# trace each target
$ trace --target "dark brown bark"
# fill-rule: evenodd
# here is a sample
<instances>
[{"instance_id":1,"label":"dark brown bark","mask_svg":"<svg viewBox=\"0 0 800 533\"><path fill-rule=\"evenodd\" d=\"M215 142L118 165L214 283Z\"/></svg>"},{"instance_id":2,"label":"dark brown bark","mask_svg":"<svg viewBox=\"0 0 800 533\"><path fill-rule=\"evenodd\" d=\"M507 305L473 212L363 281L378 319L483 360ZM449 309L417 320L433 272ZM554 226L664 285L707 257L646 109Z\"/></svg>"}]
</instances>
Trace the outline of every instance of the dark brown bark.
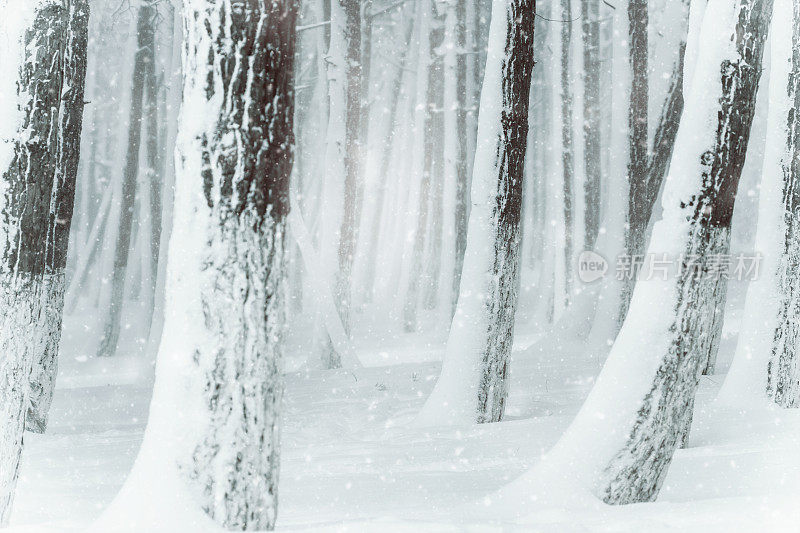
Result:
<instances>
[{"instance_id":1,"label":"dark brown bark","mask_svg":"<svg viewBox=\"0 0 800 533\"><path fill-rule=\"evenodd\" d=\"M45 336L44 347L34 360L30 380L31 388L25 429L41 433L45 431L57 373L57 360L64 306L65 276L70 230L72 221L82 133L87 59L89 6L87 0L71 0L65 5L64 14L66 18L62 54L62 79L57 162L51 197L46 246L45 273L45 307L42 317L41 330Z\"/></svg>"},{"instance_id":2,"label":"dark brown bark","mask_svg":"<svg viewBox=\"0 0 800 533\"><path fill-rule=\"evenodd\" d=\"M487 325L486 342L481 351L479 390L476 409L478 423L501 421L503 417L507 395L508 364L513 344L514 320L519 289L520 226L524 185L524 164L527 145L531 80L534 63L534 26L535 0L509 0L507 4L507 26L503 50L501 95L502 99L500 152L497 156L496 225L494 232L493 269L489 276L498 282L490 284L490 293L486 297Z\"/></svg>"}]
</instances>

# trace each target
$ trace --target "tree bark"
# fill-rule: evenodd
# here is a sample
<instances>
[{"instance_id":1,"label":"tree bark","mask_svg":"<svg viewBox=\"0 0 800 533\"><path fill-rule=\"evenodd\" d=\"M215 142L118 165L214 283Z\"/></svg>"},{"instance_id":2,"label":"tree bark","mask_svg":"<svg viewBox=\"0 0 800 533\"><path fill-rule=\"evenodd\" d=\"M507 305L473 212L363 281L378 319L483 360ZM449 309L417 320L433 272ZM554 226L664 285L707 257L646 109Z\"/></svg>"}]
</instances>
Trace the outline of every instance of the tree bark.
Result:
<instances>
[{"instance_id":1,"label":"tree bark","mask_svg":"<svg viewBox=\"0 0 800 533\"><path fill-rule=\"evenodd\" d=\"M631 77L631 83L629 117L629 144L628 177L629 187L627 217L625 232L625 252L628 257L634 258L642 254L645 243L645 236L649 220L649 209L645 208L647 195L649 153L648 132L648 112L649 102L648 79L648 0L629 0L628 7L629 35L629 58ZM622 307L619 316L621 322L626 316L635 281L635 276L628 276L623 284Z\"/></svg>"},{"instance_id":2,"label":"tree bark","mask_svg":"<svg viewBox=\"0 0 800 533\"><path fill-rule=\"evenodd\" d=\"M294 76L296 3L291 0L268 3L252 0L233 4L211 0L188 0L183 8L185 33L183 111L180 120L176 190L176 220L169 263L169 292L176 296L168 301L164 338L159 355L152 412L142 453L146 459L148 448L157 447L159 458L168 455L166 476L176 476L205 513L228 530L266 530L274 528L277 510L279 451L279 410L282 396L281 345L285 325L286 219L289 209L289 183L294 157ZM163 441L179 443L164 452Z\"/></svg>"},{"instance_id":3,"label":"tree bark","mask_svg":"<svg viewBox=\"0 0 800 533\"><path fill-rule=\"evenodd\" d=\"M800 212L800 159L796 156L800 150L800 121L797 116L800 105L800 4L793 1L791 17L786 12L789 8L781 7L781 15L776 16L775 24L785 24L785 20L792 20L790 69L788 75L786 106L780 109L786 115L778 118L785 120L785 151L781 159L783 180L782 233L781 247L776 279L779 297L777 322L771 349L771 356L767 369L767 393L780 406L790 408L800 408L800 357L798 353L798 341L800 337L800 296L795 289L800 271L800 222L797 217ZM786 57L778 57L778 61L774 61L776 70L782 67L779 61L786 61ZM776 99L775 106L781 101Z\"/></svg>"},{"instance_id":4,"label":"tree bark","mask_svg":"<svg viewBox=\"0 0 800 533\"><path fill-rule=\"evenodd\" d=\"M45 298L58 290L44 282L48 273L47 242L52 225L51 208L54 184L72 154L66 149L62 152L59 116L63 84L64 44L69 26L66 6L59 0L40 0L34 3L19 2L8 9L30 11L32 23L29 28L8 28L8 41L14 40L13 32L20 32L20 65L17 81L17 98L9 98L6 105L14 106L10 114L19 118L17 131L4 126L5 141L14 147L6 153L10 160L3 161L3 211L0 218L0 303L4 311L0 332L0 343L5 361L0 370L0 397L2 401L0 436L2 459L0 463L0 525L8 524L18 472L27 405L32 385L29 380L34 362L42 358L42 352L50 341L51 330L42 330L42 317L52 317L45 306L52 303ZM8 42L2 53L14 56L16 43Z\"/></svg>"},{"instance_id":5,"label":"tree bark","mask_svg":"<svg viewBox=\"0 0 800 533\"><path fill-rule=\"evenodd\" d=\"M533 67L533 35L535 4L534 0L509 0L494 3L490 34L490 50L482 93L479 138L483 140L476 155L472 188L472 212L469 223L469 235L460 295L448 342L442 374L419 419L423 423L491 422L502 420L505 406L509 357L511 353L519 279L520 224L524 183L524 162L527 145L530 86Z\"/></svg>"},{"instance_id":6,"label":"tree bark","mask_svg":"<svg viewBox=\"0 0 800 533\"><path fill-rule=\"evenodd\" d=\"M46 247L46 275L44 279L44 307L41 329L45 339L44 344L33 363L30 379L31 388L25 428L34 432L43 433L47 427L48 415L54 391L58 365L57 359L61 333L66 285L65 273L68 254L68 246L73 213L83 119L88 39L89 6L87 0L71 0L64 6L65 25L64 44L61 52L63 75L58 125L59 130L57 164L51 197L49 223Z\"/></svg>"},{"instance_id":7,"label":"tree bark","mask_svg":"<svg viewBox=\"0 0 800 533\"><path fill-rule=\"evenodd\" d=\"M565 303L568 305L571 298L572 288L573 256L574 214L574 178L573 127L573 112L571 66L572 24L566 22L561 24L561 55L560 59L561 73L560 81L562 160L563 179L564 255L564 263L565 267L564 284ZM560 20L569 21L572 17L571 0L561 0Z\"/></svg>"}]
</instances>

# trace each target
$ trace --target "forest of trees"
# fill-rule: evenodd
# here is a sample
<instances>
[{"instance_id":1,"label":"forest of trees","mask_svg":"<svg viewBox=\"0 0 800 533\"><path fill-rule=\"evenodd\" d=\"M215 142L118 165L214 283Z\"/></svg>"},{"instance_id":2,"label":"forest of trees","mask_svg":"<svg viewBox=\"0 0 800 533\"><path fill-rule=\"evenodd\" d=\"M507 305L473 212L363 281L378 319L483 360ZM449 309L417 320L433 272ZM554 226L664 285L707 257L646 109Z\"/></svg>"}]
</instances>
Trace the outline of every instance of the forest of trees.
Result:
<instances>
[{"instance_id":1,"label":"forest of trees","mask_svg":"<svg viewBox=\"0 0 800 533\"><path fill-rule=\"evenodd\" d=\"M800 0L0 0L0 57L6 76L0 84L0 349L0 524L15 524L14 497L28 487L29 440L36 450L69 431L93 442L94 433L77 422L103 406L81 404L102 386L131 406L144 390L145 411L121 479L103 502L93 531L265 531L281 525L285 454L324 481L329 473L292 442L315 442L333 456L390 436L438 439L452 428L467 448L476 444L475 425L514 428L532 418L545 436L522 462L492 446L481 448L483 460L513 462L501 481L472 490L455 523L516 520L545 509L657 502L677 457L708 437L715 416L750 429L757 419L789 420L746 442L798 442L800 396L800 121ZM326 419L342 418L327 445L303 417L327 401ZM372 435L346 417L354 407L380 430ZM125 428L120 412L86 426ZM395 404L379 407L374 395L389 390ZM347 524L324 511L316 524ZM305 381L312 392L301 397L292 386ZM394 464L415 456L410 443ZM73 522L90 526L97 514Z\"/></svg>"}]
</instances>

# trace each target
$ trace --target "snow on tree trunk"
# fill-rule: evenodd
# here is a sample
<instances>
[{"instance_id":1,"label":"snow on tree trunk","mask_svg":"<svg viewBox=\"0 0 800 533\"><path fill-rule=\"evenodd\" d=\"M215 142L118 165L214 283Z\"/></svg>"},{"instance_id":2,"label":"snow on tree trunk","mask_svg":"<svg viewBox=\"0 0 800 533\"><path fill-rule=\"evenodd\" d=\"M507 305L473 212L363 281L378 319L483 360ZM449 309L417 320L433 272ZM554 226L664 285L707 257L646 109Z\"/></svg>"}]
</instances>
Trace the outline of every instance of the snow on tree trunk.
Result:
<instances>
[{"instance_id":1,"label":"snow on tree trunk","mask_svg":"<svg viewBox=\"0 0 800 533\"><path fill-rule=\"evenodd\" d=\"M40 0L32 3L27 1L6 5L4 36L1 54L8 80L3 82L2 138L0 160L2 171L0 205L0 305L3 311L0 326L0 345L3 355L0 371L0 397L2 401L0 436L0 524L7 524L13 499L22 448L22 439L30 391L29 379L34 361L39 359L49 340L49 331L42 328L42 315L50 316L45 307L45 278L47 274L47 239L51 224L51 202L57 171L63 162L59 157L59 112L62 91L64 40L68 25L64 4L59 0Z\"/></svg>"},{"instance_id":2,"label":"snow on tree trunk","mask_svg":"<svg viewBox=\"0 0 800 533\"><path fill-rule=\"evenodd\" d=\"M294 72L296 3L291 0L268 3L252 0L235 4L210 0L187 0L184 5L184 91L178 138L175 221L169 257L166 321L156 369L156 382L148 426L140 455L129 479L97 529L110 530L103 521L125 525L135 531L206 530L199 508L216 523L230 530L272 530L276 521L279 455L279 411L282 395L281 347L285 321L286 219L289 208L289 182L293 161Z\"/></svg>"},{"instance_id":3,"label":"snow on tree trunk","mask_svg":"<svg viewBox=\"0 0 800 533\"><path fill-rule=\"evenodd\" d=\"M649 102L648 79L648 0L628 0L629 39L628 44L631 78L629 118L629 154L627 174L629 185L627 217L625 232L625 251L628 257L635 257L642 253L645 235L649 221L649 210L643 209L641 205L647 196L649 151L648 140L648 112ZM622 321L626 315L635 282L635 276L628 276L623 286L622 307L619 317Z\"/></svg>"},{"instance_id":4,"label":"snow on tree trunk","mask_svg":"<svg viewBox=\"0 0 800 533\"><path fill-rule=\"evenodd\" d=\"M65 276L70 230L72 221L83 118L88 36L89 6L87 0L69 0L64 8L65 23L62 54L63 81L59 113L58 158L51 199L47 240L46 263L46 273L43 290L44 304L40 330L45 339L44 344L34 360L30 378L31 387L26 422L26 430L41 433L45 431L54 390L58 366L57 361L61 332L66 284Z\"/></svg>"},{"instance_id":5,"label":"snow on tree trunk","mask_svg":"<svg viewBox=\"0 0 800 533\"><path fill-rule=\"evenodd\" d=\"M472 208L469 222L468 241L459 300L448 341L442 375L418 418L422 424L443 424L498 421L502 419L507 392L508 361L511 353L519 280L520 224L523 186L523 167L527 143L529 96L533 63L533 35L535 2L531 0L509 0L494 2L492 16L487 64L482 94L478 141L472 184Z\"/></svg>"},{"instance_id":6,"label":"snow on tree trunk","mask_svg":"<svg viewBox=\"0 0 800 533\"><path fill-rule=\"evenodd\" d=\"M122 197L120 207L116 241L113 248L114 252L110 300L97 355L103 357L113 356L116 352L121 328L122 311L132 238L141 143L144 102L144 94L149 58L149 51L154 45L154 28L157 11L150 3L144 3L138 8L137 29L137 46L134 61L133 78L131 94L127 151L122 181Z\"/></svg>"},{"instance_id":7,"label":"snow on tree trunk","mask_svg":"<svg viewBox=\"0 0 800 533\"><path fill-rule=\"evenodd\" d=\"M586 178L584 183L585 209L585 241L587 249L593 248L598 236L600 224L601 168L601 124L600 101L600 53L599 8L600 0L581 0L582 33L584 50L583 54L584 84L584 161Z\"/></svg>"},{"instance_id":8,"label":"snow on tree trunk","mask_svg":"<svg viewBox=\"0 0 800 533\"><path fill-rule=\"evenodd\" d=\"M146 280L144 306L148 313L146 338L149 334L155 302L156 285L158 276L162 222L162 185L164 177L160 144L167 144L164 132L159 125L167 122L159 117L159 84L156 69L156 42L155 37L145 51L144 73L145 85L143 118L145 127L145 167L147 205L142 205L140 211L146 219L149 232L142 240L149 256L149 264L145 265L143 276ZM163 20L158 12L158 0L149 0L154 14L153 27L154 37L158 20Z\"/></svg>"},{"instance_id":9,"label":"snow on tree trunk","mask_svg":"<svg viewBox=\"0 0 800 533\"><path fill-rule=\"evenodd\" d=\"M717 349L727 280L716 271L715 260L729 252L730 225L736 192L747 147L761 69L762 54L772 6L772 0L710 0L701 35L705 45L700 51L693 85L701 89L687 94L686 110L679 131L663 198L663 219L656 223L648 252L677 261L678 273L673 269L665 275L649 265L653 278L636 285L628 316L600 376L577 417L553 450L530 472L504 489L500 499L512 505L518 504L521 493L530 498L576 497L577 492L588 490L607 503L619 504L654 500L657 495L677 447L682 443L690 425L695 395L703 368Z\"/></svg>"},{"instance_id":10,"label":"snow on tree trunk","mask_svg":"<svg viewBox=\"0 0 800 533\"><path fill-rule=\"evenodd\" d=\"M565 270L564 275L564 288L565 302L568 306L571 296L572 290L574 223L574 164L575 160L573 148L573 110L571 64L572 28L571 23L561 23L560 75L562 166L563 176L563 195L564 245L563 249ZM572 16L571 0L560 0L560 20L570 20Z\"/></svg>"},{"instance_id":11,"label":"snow on tree trunk","mask_svg":"<svg viewBox=\"0 0 800 533\"><path fill-rule=\"evenodd\" d=\"M800 407L800 365L798 361L798 296L794 288L800 268L800 245L797 234L800 227L797 216L800 209L800 164L796 155L800 149L800 125L796 113L800 106L800 5L796 2L780 1L775 3L771 35L771 50L768 130L759 199L758 229L756 237L757 249L763 255L757 279L750 283L737 351L719 398L724 403L753 407L767 397L783 407Z\"/></svg>"},{"instance_id":12,"label":"snow on tree trunk","mask_svg":"<svg viewBox=\"0 0 800 533\"><path fill-rule=\"evenodd\" d=\"M328 54L329 118L325 159L326 167L322 194L323 200L321 219L322 234L320 238L321 256L327 285L334 295L340 320L346 333L350 334L351 279L355 252L359 214L358 196L360 165L361 61L361 29L360 4L355 0L333 0L331 4L330 43ZM316 334L317 354L324 368L337 368L342 366L342 356L334 349L329 333L324 325L325 319L321 312Z\"/></svg>"}]
</instances>

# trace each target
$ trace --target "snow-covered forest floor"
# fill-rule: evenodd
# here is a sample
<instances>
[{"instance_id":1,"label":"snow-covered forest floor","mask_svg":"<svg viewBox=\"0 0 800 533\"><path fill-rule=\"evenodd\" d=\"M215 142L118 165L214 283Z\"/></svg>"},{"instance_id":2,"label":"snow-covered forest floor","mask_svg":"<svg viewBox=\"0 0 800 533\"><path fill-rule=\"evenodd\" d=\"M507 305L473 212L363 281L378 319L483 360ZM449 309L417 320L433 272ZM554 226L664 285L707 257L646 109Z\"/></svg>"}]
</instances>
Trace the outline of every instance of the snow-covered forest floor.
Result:
<instances>
[{"instance_id":1,"label":"snow-covered forest floor","mask_svg":"<svg viewBox=\"0 0 800 533\"><path fill-rule=\"evenodd\" d=\"M688 448L679 450L657 502L616 507L560 508L532 514L520 508L520 516L499 522L480 517L493 492L530 468L556 441L579 408L601 366L603 354L587 354L582 346L551 347L522 325L517 334L507 421L477 426L428 429L415 427L412 422L438 377L444 341L437 332L358 343L357 352L365 367L356 370L298 371L304 357L304 328L299 326L291 337L286 390L278 529L374 531L461 530L502 530L513 523L527 530L558 531L797 531L800 515L800 413L795 410L746 413L718 412L711 403L725 375L702 379L696 418ZM114 497L134 462L147 420L150 393L148 360L137 352L105 360L87 358L87 320L76 312L67 322L61 360L61 372L48 435L27 434L11 532L79 531L88 526ZM725 373L735 346L741 299L733 297L720 357L720 372ZM368 323L357 338L368 339Z\"/></svg>"}]
</instances>

